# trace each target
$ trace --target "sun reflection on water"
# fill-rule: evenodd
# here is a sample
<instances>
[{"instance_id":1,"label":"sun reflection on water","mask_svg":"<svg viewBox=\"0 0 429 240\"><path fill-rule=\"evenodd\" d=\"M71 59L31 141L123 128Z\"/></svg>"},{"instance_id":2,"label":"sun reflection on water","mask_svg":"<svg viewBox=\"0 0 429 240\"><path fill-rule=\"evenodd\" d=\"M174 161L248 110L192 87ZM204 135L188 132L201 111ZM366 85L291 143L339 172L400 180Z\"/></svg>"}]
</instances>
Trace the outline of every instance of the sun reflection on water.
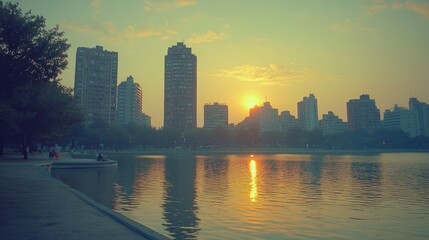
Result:
<instances>
[{"instance_id":1,"label":"sun reflection on water","mask_svg":"<svg viewBox=\"0 0 429 240\"><path fill-rule=\"evenodd\" d=\"M257 194L258 194L257 191L257 170L256 161L252 159L249 164L250 173L251 175L251 183L250 181L251 188L250 195L250 199L252 202L256 202Z\"/></svg>"}]
</instances>

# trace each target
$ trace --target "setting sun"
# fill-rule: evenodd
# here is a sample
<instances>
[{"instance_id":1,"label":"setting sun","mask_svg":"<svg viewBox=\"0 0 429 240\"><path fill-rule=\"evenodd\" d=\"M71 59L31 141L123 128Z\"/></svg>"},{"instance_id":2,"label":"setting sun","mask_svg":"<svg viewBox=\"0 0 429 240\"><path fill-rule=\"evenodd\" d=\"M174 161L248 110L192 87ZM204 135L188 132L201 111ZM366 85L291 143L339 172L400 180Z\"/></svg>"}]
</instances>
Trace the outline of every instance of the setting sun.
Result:
<instances>
[{"instance_id":1,"label":"setting sun","mask_svg":"<svg viewBox=\"0 0 429 240\"><path fill-rule=\"evenodd\" d=\"M248 109L252 108L256 105L260 105L261 101L257 97L253 96L247 96L244 100L243 102L246 108Z\"/></svg>"}]
</instances>

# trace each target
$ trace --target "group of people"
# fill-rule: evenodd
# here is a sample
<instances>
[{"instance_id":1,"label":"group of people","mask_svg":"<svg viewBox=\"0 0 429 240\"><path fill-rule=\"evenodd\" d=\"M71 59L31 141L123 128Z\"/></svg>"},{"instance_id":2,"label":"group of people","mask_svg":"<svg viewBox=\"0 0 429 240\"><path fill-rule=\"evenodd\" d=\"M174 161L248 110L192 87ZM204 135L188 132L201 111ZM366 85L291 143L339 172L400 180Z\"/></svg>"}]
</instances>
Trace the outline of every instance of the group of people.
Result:
<instances>
[{"instance_id":1,"label":"group of people","mask_svg":"<svg viewBox=\"0 0 429 240\"><path fill-rule=\"evenodd\" d=\"M53 148L52 145L49 149L49 159L51 160L55 158L57 160L59 159L60 155L59 151L56 150L54 146Z\"/></svg>"},{"instance_id":2,"label":"group of people","mask_svg":"<svg viewBox=\"0 0 429 240\"><path fill-rule=\"evenodd\" d=\"M60 154L59 150L55 149L57 148L52 146L49 149L49 158L50 160L54 159L54 158L58 160L60 156ZM27 146L22 150L23 158L25 160L27 160L30 153L30 148L31 147ZM41 150L40 151L41 153Z\"/></svg>"}]
</instances>

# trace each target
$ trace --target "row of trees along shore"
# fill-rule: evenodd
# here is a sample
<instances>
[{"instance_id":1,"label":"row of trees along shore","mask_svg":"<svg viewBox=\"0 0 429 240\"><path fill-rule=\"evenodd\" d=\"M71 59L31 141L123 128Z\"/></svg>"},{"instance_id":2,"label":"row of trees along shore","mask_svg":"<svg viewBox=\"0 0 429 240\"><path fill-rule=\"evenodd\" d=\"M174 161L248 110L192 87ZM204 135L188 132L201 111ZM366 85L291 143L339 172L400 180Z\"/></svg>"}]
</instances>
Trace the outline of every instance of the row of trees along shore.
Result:
<instances>
[{"instance_id":1,"label":"row of trees along shore","mask_svg":"<svg viewBox=\"0 0 429 240\"><path fill-rule=\"evenodd\" d=\"M67 66L67 51L70 45L64 37L64 32L60 31L58 26L47 30L44 17L33 15L29 12L23 13L18 4L0 1L0 155L3 155L4 143L17 147L31 146L34 151L36 143L51 144L56 143L74 148L98 148L103 147L113 149L136 148L167 148L180 147L191 148L256 147L322 148L335 149L396 148L428 149L428 137L409 138L403 131L381 129L372 133L360 132L350 132L339 135L323 135L320 131L306 132L299 129L292 129L286 132L272 132L260 133L258 128L241 129L235 128L196 129L183 133L173 129L164 129L144 128L131 124L122 127L108 126L100 120L87 124L72 94L72 89L62 86L58 77Z\"/></svg>"},{"instance_id":2,"label":"row of trees along shore","mask_svg":"<svg viewBox=\"0 0 429 240\"><path fill-rule=\"evenodd\" d=\"M158 129L138 126L132 123L121 127L109 126L102 121L96 121L86 125L83 123L76 124L71 127L63 137L61 144L68 144L72 143L72 147L79 149L83 148L88 149L97 149L102 148L115 150L133 148L147 149L156 148L174 148L179 147L191 149L243 148L244 147L268 147L291 148L348 149L360 150L367 149L391 149L395 148L410 149L428 149L429 145L429 138L422 136L411 138L403 131L397 130L380 129L371 133L363 132L350 132L334 135L324 135L319 131L306 132L300 129L291 129L285 132L260 132L257 127L249 128L224 128L220 127L212 129L199 128L188 131L184 133L174 129Z\"/></svg>"}]
</instances>

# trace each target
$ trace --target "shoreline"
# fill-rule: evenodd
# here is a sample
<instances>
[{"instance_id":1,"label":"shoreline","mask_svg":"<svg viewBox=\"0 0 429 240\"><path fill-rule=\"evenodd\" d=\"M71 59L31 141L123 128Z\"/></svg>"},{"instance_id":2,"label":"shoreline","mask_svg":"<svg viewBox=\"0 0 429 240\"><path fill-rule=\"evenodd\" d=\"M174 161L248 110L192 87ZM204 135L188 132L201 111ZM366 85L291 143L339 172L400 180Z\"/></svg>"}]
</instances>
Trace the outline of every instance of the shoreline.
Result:
<instances>
[{"instance_id":1,"label":"shoreline","mask_svg":"<svg viewBox=\"0 0 429 240\"><path fill-rule=\"evenodd\" d=\"M23 160L21 155L13 154L0 157L0 204L2 228L0 228L0 238L5 239L104 239L169 239L169 238L119 213L96 202L83 193L75 189L58 179L54 178L45 166L55 161L71 161L71 157L64 154L57 160L48 160L46 154L32 153L27 160Z\"/></svg>"},{"instance_id":2,"label":"shoreline","mask_svg":"<svg viewBox=\"0 0 429 240\"><path fill-rule=\"evenodd\" d=\"M200 155L214 155L221 154L225 155L232 154L302 154L335 155L368 155L388 153L429 153L429 149L370 149L362 150L316 149L281 148L230 148L208 149L170 149L126 149L120 150L102 149L89 149L81 151L77 151L73 153L73 157L81 158L82 157L91 157L99 152L106 154L130 154L153 155L166 155L177 154Z\"/></svg>"}]
</instances>

